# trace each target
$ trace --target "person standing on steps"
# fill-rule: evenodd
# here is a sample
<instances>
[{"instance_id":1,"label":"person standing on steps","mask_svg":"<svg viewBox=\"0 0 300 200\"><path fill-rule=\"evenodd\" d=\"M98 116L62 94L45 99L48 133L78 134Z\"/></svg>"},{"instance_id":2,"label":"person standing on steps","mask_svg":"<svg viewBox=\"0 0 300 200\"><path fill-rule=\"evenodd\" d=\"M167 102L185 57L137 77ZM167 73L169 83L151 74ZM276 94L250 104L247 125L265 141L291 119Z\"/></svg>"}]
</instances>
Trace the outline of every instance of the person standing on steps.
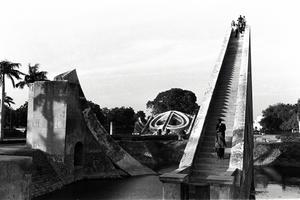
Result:
<instances>
[{"instance_id":1,"label":"person standing on steps","mask_svg":"<svg viewBox=\"0 0 300 200\"><path fill-rule=\"evenodd\" d=\"M234 20L232 20L231 26L233 30L233 31L235 34L236 39L238 35L238 27Z\"/></svg>"},{"instance_id":2,"label":"person standing on steps","mask_svg":"<svg viewBox=\"0 0 300 200\"><path fill-rule=\"evenodd\" d=\"M225 139L225 135L226 127L225 123L221 122L223 121L220 117L216 126L216 131L215 144L215 148L217 155L218 159L224 159L224 153L226 145Z\"/></svg>"}]
</instances>

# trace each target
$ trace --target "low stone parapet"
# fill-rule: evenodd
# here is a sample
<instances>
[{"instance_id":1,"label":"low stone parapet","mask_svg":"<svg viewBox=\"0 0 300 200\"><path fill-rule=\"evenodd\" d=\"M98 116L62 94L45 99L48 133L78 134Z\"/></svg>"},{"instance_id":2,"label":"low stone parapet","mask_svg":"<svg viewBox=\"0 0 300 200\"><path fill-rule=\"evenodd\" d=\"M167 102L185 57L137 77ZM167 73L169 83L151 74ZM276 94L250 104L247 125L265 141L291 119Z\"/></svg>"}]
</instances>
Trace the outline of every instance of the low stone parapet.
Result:
<instances>
[{"instance_id":1,"label":"low stone parapet","mask_svg":"<svg viewBox=\"0 0 300 200\"><path fill-rule=\"evenodd\" d=\"M0 158L0 199L7 200L30 200L30 195L31 173L31 168L32 158L30 157L21 156L1 155Z\"/></svg>"}]
</instances>

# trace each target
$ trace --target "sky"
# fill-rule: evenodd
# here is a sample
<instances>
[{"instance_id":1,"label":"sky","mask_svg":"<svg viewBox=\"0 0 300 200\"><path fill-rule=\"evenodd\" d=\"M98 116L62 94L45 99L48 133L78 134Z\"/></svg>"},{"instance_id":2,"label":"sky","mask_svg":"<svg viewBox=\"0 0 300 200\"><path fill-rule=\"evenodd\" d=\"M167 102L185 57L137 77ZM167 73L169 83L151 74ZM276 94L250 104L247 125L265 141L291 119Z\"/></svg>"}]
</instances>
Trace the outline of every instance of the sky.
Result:
<instances>
[{"instance_id":1,"label":"sky","mask_svg":"<svg viewBox=\"0 0 300 200\"><path fill-rule=\"evenodd\" d=\"M180 88L190 90L195 93L200 104L210 76L220 50L226 32L230 25L232 19L236 19L240 14L245 15L248 23L251 27L252 73L254 117L261 115L261 111L270 105L278 103L296 103L300 95L300 62L299 57L300 29L298 21L300 14L297 1L281 1L271 0L259 1L253 0L249 1L233 0L221 1L211 0L207 1L193 0L184 1L172 0L111 0L85 1L48 0L4 1L0 0L1 11L0 16L0 59L21 63L20 71L27 72L29 63L34 64L39 63L41 69L49 72L48 76L51 80L56 75L76 68L83 89L87 98L103 107L109 108L122 106L131 107L136 110L146 110L146 104L148 100L153 100L159 92L174 88ZM25 102L28 97L28 89L14 89L7 83L7 94L14 98L17 107Z\"/></svg>"}]
</instances>

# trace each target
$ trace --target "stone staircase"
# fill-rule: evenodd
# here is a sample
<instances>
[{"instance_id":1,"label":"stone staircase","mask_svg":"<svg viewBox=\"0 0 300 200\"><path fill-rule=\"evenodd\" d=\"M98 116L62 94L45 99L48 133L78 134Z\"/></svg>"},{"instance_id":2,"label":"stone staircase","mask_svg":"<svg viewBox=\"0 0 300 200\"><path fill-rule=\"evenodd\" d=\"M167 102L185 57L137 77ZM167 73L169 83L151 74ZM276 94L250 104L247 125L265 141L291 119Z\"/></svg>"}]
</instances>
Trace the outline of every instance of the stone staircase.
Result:
<instances>
[{"instance_id":1,"label":"stone staircase","mask_svg":"<svg viewBox=\"0 0 300 200\"><path fill-rule=\"evenodd\" d=\"M201 184L201 182L205 183L208 176L220 175L226 173L229 165L232 134L236 105L237 94L240 69L243 38L242 36L235 38L233 33L231 35L226 53L217 82L212 98L205 124L205 127L201 136L192 167L192 172L190 178L190 184ZM218 118L222 118L227 127L226 134L226 141L227 147L225 151L225 159L221 160L218 160L214 148L216 129L216 125Z\"/></svg>"},{"instance_id":2,"label":"stone staircase","mask_svg":"<svg viewBox=\"0 0 300 200\"><path fill-rule=\"evenodd\" d=\"M32 155L33 159L32 176L32 182L30 190L32 199L34 197L35 197L51 192L60 188L64 185L63 181L62 180L53 168L51 164L49 162L46 156L46 154L38 150L33 150Z\"/></svg>"}]
</instances>

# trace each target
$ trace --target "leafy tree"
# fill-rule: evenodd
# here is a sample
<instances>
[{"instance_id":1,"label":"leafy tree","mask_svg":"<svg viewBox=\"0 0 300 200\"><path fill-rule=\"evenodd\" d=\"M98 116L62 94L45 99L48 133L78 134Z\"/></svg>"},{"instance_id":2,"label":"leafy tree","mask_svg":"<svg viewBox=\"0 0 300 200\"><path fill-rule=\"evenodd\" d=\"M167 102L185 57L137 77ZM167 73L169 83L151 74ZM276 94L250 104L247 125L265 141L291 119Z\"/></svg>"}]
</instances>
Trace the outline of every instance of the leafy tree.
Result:
<instances>
[{"instance_id":1,"label":"leafy tree","mask_svg":"<svg viewBox=\"0 0 300 200\"><path fill-rule=\"evenodd\" d=\"M272 131L280 131L285 130L283 131L288 131L296 128L296 120L297 116L296 113L297 109L297 105L295 105L279 103L274 105L270 105L267 109L263 110L263 117L260 123L263 127L265 129Z\"/></svg>"},{"instance_id":2,"label":"leafy tree","mask_svg":"<svg viewBox=\"0 0 300 200\"><path fill-rule=\"evenodd\" d=\"M20 65L19 63L15 63L8 61L5 60L0 62L1 82L2 87L1 110L1 120L0 135L0 139L3 139L3 127L5 120L5 108L4 104L5 92L5 77L7 77L10 79L13 86L13 87L17 86L15 84L15 80L13 79L17 79L17 80L21 79L21 75L23 75L23 73L18 70L18 69Z\"/></svg>"},{"instance_id":3,"label":"leafy tree","mask_svg":"<svg viewBox=\"0 0 300 200\"><path fill-rule=\"evenodd\" d=\"M296 118L297 116L297 120L298 124L297 122L298 126L297 125L299 133L300 131L300 99L298 99L297 104L297 110L296 111L297 115Z\"/></svg>"},{"instance_id":4,"label":"leafy tree","mask_svg":"<svg viewBox=\"0 0 300 200\"><path fill-rule=\"evenodd\" d=\"M4 127L8 127L9 126L10 131L12 128L13 123L14 125L13 119L14 121L14 110L15 109L11 108L11 104L15 104L15 103L11 97L6 95L5 95L4 99L5 113L5 118Z\"/></svg>"},{"instance_id":5,"label":"leafy tree","mask_svg":"<svg viewBox=\"0 0 300 200\"><path fill-rule=\"evenodd\" d=\"M298 126L297 115L295 112L288 120L283 122L280 126L280 129L284 131L291 131L291 130L296 128Z\"/></svg>"},{"instance_id":6,"label":"leafy tree","mask_svg":"<svg viewBox=\"0 0 300 200\"><path fill-rule=\"evenodd\" d=\"M15 114L14 109L6 105L4 105L5 107L5 113L4 128L4 132L6 136L7 134L5 133L7 133L11 130L14 125L15 121L15 116L14 118Z\"/></svg>"},{"instance_id":7,"label":"leafy tree","mask_svg":"<svg viewBox=\"0 0 300 200\"><path fill-rule=\"evenodd\" d=\"M16 84L17 87L24 88L25 85L29 86L30 83L33 83L37 81L44 81L48 80L46 74L47 76L47 72L45 71L39 71L39 64L36 64L32 66L29 63L28 68L28 75L27 73L24 77L24 80Z\"/></svg>"},{"instance_id":8,"label":"leafy tree","mask_svg":"<svg viewBox=\"0 0 300 200\"><path fill-rule=\"evenodd\" d=\"M4 131L5 137L16 138L22 138L26 137L26 131L25 132L22 131L15 128L25 128L25 130L26 130L27 122L27 102L25 102L25 104L20 106L19 108L15 110L12 108L5 105L6 109L5 116L5 120L4 127L7 129L4 129Z\"/></svg>"},{"instance_id":9,"label":"leafy tree","mask_svg":"<svg viewBox=\"0 0 300 200\"><path fill-rule=\"evenodd\" d=\"M136 114L137 119L138 117L145 118L146 117L146 113L145 115L144 111L138 111Z\"/></svg>"},{"instance_id":10,"label":"leafy tree","mask_svg":"<svg viewBox=\"0 0 300 200\"><path fill-rule=\"evenodd\" d=\"M199 107L197 103L196 104L197 99L195 94L192 92L188 90L184 90L179 88L172 88L172 89L162 92L159 93L153 101L148 101L147 104L147 108L151 109L152 114L157 114L171 110L175 110L183 112L189 114L194 114L197 110Z\"/></svg>"},{"instance_id":11,"label":"leafy tree","mask_svg":"<svg viewBox=\"0 0 300 200\"><path fill-rule=\"evenodd\" d=\"M140 117L141 122L145 124L147 122L146 115L144 112L145 111L138 111L135 115L135 121L137 121Z\"/></svg>"},{"instance_id":12,"label":"leafy tree","mask_svg":"<svg viewBox=\"0 0 300 200\"><path fill-rule=\"evenodd\" d=\"M104 128L109 132L110 128L110 122L113 122L113 133L116 134L131 135L133 131L134 127L134 124L137 118L140 117L144 116L145 118L145 113L142 111L138 111L136 114L134 111L131 107L125 108L127 107L117 107L110 109L106 108L106 107L102 108L97 104L91 101L87 101L92 110L95 114L97 118Z\"/></svg>"},{"instance_id":13,"label":"leafy tree","mask_svg":"<svg viewBox=\"0 0 300 200\"><path fill-rule=\"evenodd\" d=\"M95 114L97 118L103 127L108 131L109 131L109 123L108 116L107 116L109 111L106 107L103 111L103 109L101 109L99 105L92 102L93 101L88 101L88 103L92 110Z\"/></svg>"},{"instance_id":14,"label":"leafy tree","mask_svg":"<svg viewBox=\"0 0 300 200\"><path fill-rule=\"evenodd\" d=\"M135 119L135 114L134 110L130 107L126 108L127 107L117 107L112 109L111 109L108 114L108 119L113 122L113 132L116 134L120 134L131 135L133 131L134 127Z\"/></svg>"},{"instance_id":15,"label":"leafy tree","mask_svg":"<svg viewBox=\"0 0 300 200\"><path fill-rule=\"evenodd\" d=\"M297 104L297 112L299 116L300 114L300 99L298 99Z\"/></svg>"},{"instance_id":16,"label":"leafy tree","mask_svg":"<svg viewBox=\"0 0 300 200\"><path fill-rule=\"evenodd\" d=\"M18 127L26 127L27 125L27 120L28 106L28 102L26 101L25 103L15 110L15 126Z\"/></svg>"},{"instance_id":17,"label":"leafy tree","mask_svg":"<svg viewBox=\"0 0 300 200\"><path fill-rule=\"evenodd\" d=\"M12 108L6 105L5 106L6 111L5 114L5 124L4 122L5 127L7 127L9 126L11 130L14 127L26 127L27 125L27 110L28 104L26 101L25 103L15 110Z\"/></svg>"}]
</instances>

